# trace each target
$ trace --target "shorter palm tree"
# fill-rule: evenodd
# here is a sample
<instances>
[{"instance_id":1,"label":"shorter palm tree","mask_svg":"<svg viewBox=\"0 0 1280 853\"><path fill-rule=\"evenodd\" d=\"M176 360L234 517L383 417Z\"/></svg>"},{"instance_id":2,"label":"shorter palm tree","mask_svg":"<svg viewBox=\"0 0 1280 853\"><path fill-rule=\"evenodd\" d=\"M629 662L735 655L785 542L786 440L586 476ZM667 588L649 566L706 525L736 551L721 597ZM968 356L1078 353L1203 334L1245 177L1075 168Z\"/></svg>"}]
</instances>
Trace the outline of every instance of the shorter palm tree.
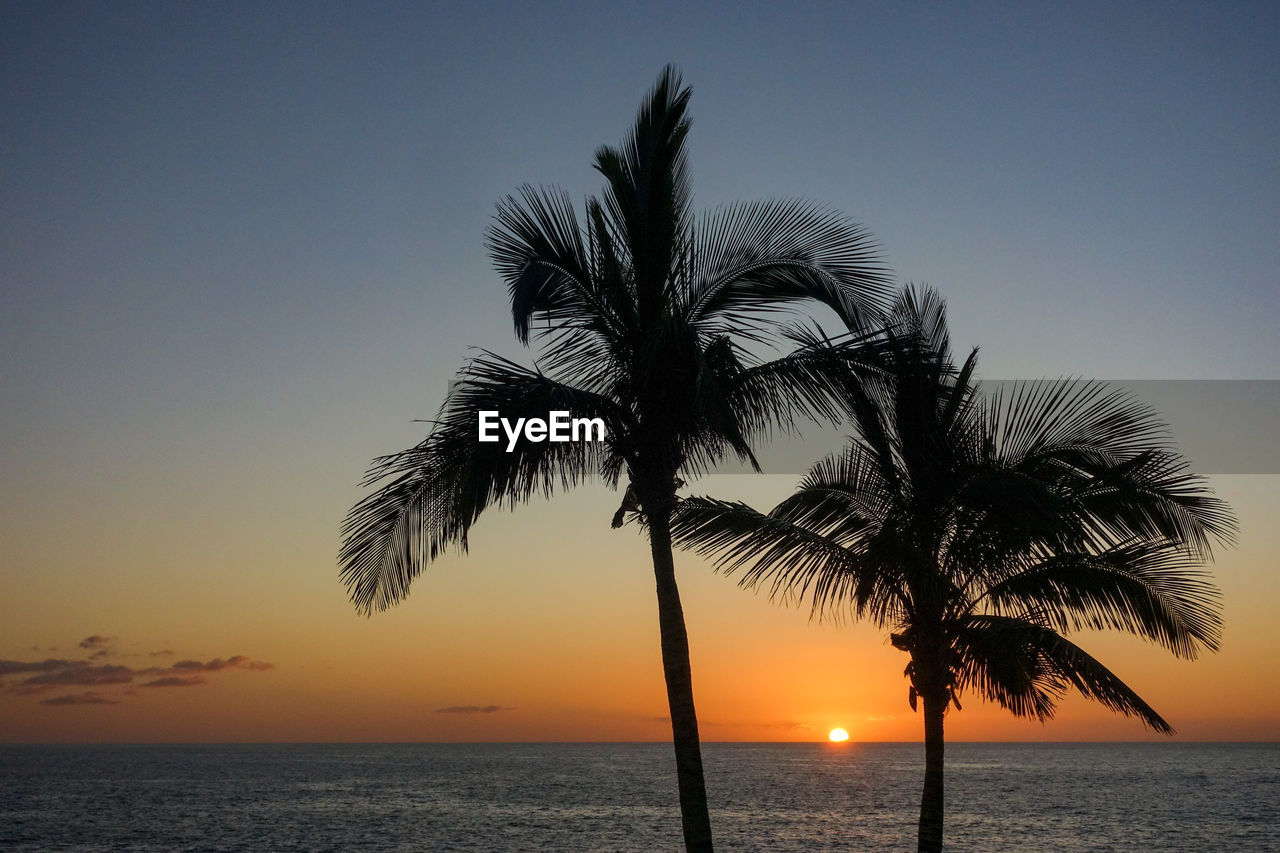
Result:
<instances>
[{"instance_id":1,"label":"shorter palm tree","mask_svg":"<svg viewBox=\"0 0 1280 853\"><path fill-rule=\"evenodd\" d=\"M976 349L958 369L951 360L943 304L933 293L907 290L897 302L881 369L848 374L845 403L856 432L846 452L815 464L792 495L766 515L742 504L689 497L674 515L673 532L680 545L716 555L719 570L741 571L741 586L766 586L778 599L809 601L816 617L843 606L889 630L892 645L908 654L909 705L923 704L927 758L917 850L938 852L942 847L944 716L966 688L1020 716L1048 720L1069 688L1165 734L1172 727L1116 675L1063 635L1075 629L1115 628L1145 637L1188 659L1219 644L1219 595L1199 566L1211 556L1210 539L1231 540L1234 518L1171 447L1153 411L1097 382L1021 383L1008 393L982 397L974 384Z\"/></svg>"}]
</instances>

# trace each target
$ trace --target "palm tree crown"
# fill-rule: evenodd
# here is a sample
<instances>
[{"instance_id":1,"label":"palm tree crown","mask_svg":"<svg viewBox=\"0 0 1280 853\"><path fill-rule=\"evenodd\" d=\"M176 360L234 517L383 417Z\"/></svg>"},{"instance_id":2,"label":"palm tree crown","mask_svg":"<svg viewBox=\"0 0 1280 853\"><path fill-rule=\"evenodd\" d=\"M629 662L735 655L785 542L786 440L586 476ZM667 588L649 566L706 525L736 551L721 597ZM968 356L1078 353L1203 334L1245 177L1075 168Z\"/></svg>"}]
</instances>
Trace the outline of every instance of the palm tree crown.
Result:
<instances>
[{"instance_id":1,"label":"palm tree crown","mask_svg":"<svg viewBox=\"0 0 1280 853\"><path fill-rule=\"evenodd\" d=\"M968 689L1020 716L1049 719L1060 697L1071 688L1162 733L1173 731L1167 722L1115 675L1063 635L1078 628L1113 628L1138 634L1185 658L1218 646L1220 628L1217 592L1198 566L1210 556L1210 539L1231 540L1233 516L1169 445L1163 426L1149 409L1099 383L1062 381L1016 385L1011 392L981 397L974 382L976 350L957 368L951 359L943 304L933 293L906 290L894 310L880 371L850 370L844 399L856 432L846 452L815 464L790 498L765 515L744 505L694 497L683 502L672 523L677 542L717 555L720 568L742 572L742 585L764 585L784 599L808 598L816 615L846 604L891 632L891 644L908 653L909 703L925 702L928 771L922 808L920 850L940 850L942 825L942 714Z\"/></svg>"},{"instance_id":2,"label":"palm tree crown","mask_svg":"<svg viewBox=\"0 0 1280 853\"><path fill-rule=\"evenodd\" d=\"M486 245L509 289L515 333L523 344L537 343L539 356L532 369L485 351L462 369L428 437L416 447L377 460L365 481L376 489L353 508L344 525L340 564L352 601L362 610L382 609L402 599L422 566L453 545L465 549L470 526L488 506L517 504L596 477L615 487L626 477L627 493L622 509L642 521L651 541L688 847L710 849L683 619L674 580L668 525L677 486L731 453L754 464L750 440L772 426L789 427L796 416L835 417L831 367L860 352L858 334L829 339L816 327L773 327L780 314L808 304L825 305L851 330L867 329L881 311L888 280L867 233L840 215L801 201L734 205L696 218L692 212L685 149L690 91L668 67L646 99L623 146L598 149L594 165L607 181L601 198L588 198L581 221L565 192L527 187L500 203ZM478 411L498 411L505 418L545 417L552 409L604 421L604 442L520 442L513 448L476 441ZM782 358L762 360L752 353L768 343L790 346ZM692 829L689 811L701 811Z\"/></svg>"}]
</instances>

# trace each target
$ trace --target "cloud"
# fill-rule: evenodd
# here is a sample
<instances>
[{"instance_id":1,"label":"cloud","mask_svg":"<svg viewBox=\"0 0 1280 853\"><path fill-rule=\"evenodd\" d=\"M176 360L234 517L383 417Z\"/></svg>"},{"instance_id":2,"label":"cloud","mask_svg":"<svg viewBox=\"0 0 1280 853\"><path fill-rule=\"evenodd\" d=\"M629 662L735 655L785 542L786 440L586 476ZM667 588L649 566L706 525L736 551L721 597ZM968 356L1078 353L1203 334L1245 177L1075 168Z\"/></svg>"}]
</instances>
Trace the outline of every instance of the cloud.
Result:
<instances>
[{"instance_id":1,"label":"cloud","mask_svg":"<svg viewBox=\"0 0 1280 853\"><path fill-rule=\"evenodd\" d=\"M30 662L7 660L0 660L0 677L13 674L50 671L78 665L88 665L87 662L56 659L45 659L47 660Z\"/></svg>"},{"instance_id":2,"label":"cloud","mask_svg":"<svg viewBox=\"0 0 1280 853\"><path fill-rule=\"evenodd\" d=\"M203 661L183 660L169 666L154 666L141 669L95 662L115 652L111 645L117 638L94 634L79 642L79 647L91 651L87 659L47 659L39 661L0 660L0 681L7 676L28 676L3 687L8 692L20 695L42 694L66 686L94 686L136 685L137 679L150 678L141 687L187 687L207 683L202 674L229 670L264 671L274 669L274 664L240 655ZM40 700L47 704L114 704L115 700L88 692L70 697L54 697L57 701ZM156 656L174 653L170 650L150 653ZM117 695L133 695L131 687Z\"/></svg>"},{"instance_id":3,"label":"cloud","mask_svg":"<svg viewBox=\"0 0 1280 853\"><path fill-rule=\"evenodd\" d=\"M111 699L92 692L84 692L86 693L66 695L41 700L39 704L50 706L91 705L110 705L121 704L118 700Z\"/></svg>"},{"instance_id":4,"label":"cloud","mask_svg":"<svg viewBox=\"0 0 1280 853\"><path fill-rule=\"evenodd\" d=\"M185 687L194 686L206 683L204 679L198 675L184 677L180 676L170 676L157 679L142 684L141 687L159 688L162 687Z\"/></svg>"},{"instance_id":5,"label":"cloud","mask_svg":"<svg viewBox=\"0 0 1280 853\"><path fill-rule=\"evenodd\" d=\"M454 714L490 714L503 711L513 711L517 708L494 705L483 706L469 705L461 705L457 706L449 706L436 709L435 713Z\"/></svg>"},{"instance_id":6,"label":"cloud","mask_svg":"<svg viewBox=\"0 0 1280 853\"><path fill-rule=\"evenodd\" d=\"M85 686L128 683L133 679L134 671L123 665L92 665L87 662L62 662L68 664L61 668L45 671L24 680L16 687L28 689L22 692L32 692L54 686L67 685Z\"/></svg>"},{"instance_id":7,"label":"cloud","mask_svg":"<svg viewBox=\"0 0 1280 853\"><path fill-rule=\"evenodd\" d=\"M216 658L206 662L191 660L180 661L169 667L169 671L176 672L187 672L194 671L211 672L234 668L261 671L273 669L274 665L268 662L254 661L243 655L237 655L227 659Z\"/></svg>"},{"instance_id":8,"label":"cloud","mask_svg":"<svg viewBox=\"0 0 1280 853\"><path fill-rule=\"evenodd\" d=\"M172 656L177 653L170 649L163 649L161 650L153 651L148 654L153 657L160 656Z\"/></svg>"}]
</instances>

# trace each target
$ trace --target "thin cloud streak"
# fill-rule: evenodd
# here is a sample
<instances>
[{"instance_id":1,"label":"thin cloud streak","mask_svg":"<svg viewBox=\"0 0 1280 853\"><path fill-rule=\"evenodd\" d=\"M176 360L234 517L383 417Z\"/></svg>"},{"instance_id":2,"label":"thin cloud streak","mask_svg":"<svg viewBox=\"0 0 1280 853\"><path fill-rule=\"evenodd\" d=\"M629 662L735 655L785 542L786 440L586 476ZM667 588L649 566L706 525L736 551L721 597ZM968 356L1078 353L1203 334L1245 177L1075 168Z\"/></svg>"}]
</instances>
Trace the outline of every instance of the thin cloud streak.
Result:
<instances>
[{"instance_id":1,"label":"thin cloud streak","mask_svg":"<svg viewBox=\"0 0 1280 853\"><path fill-rule=\"evenodd\" d=\"M144 688L185 687L195 686L207 683L203 678L197 675L184 677L178 676L172 676L161 678L139 685Z\"/></svg>"},{"instance_id":2,"label":"thin cloud streak","mask_svg":"<svg viewBox=\"0 0 1280 853\"><path fill-rule=\"evenodd\" d=\"M39 704L47 706L100 705L112 705L121 704L119 700L111 699L92 692L86 692L81 694L65 695L41 700Z\"/></svg>"},{"instance_id":3,"label":"thin cloud streak","mask_svg":"<svg viewBox=\"0 0 1280 853\"><path fill-rule=\"evenodd\" d=\"M216 658L203 663L195 660L183 660L172 665L168 670L173 672L198 671L212 672L235 668L256 671L263 671L273 669L274 665L268 662L254 661L243 655L237 655L227 659Z\"/></svg>"},{"instance_id":4,"label":"thin cloud streak","mask_svg":"<svg viewBox=\"0 0 1280 853\"><path fill-rule=\"evenodd\" d=\"M494 705L481 706L471 705L461 705L457 706L449 706L436 709L435 713L450 714L490 714L505 711L511 711L518 710L514 707L510 707Z\"/></svg>"},{"instance_id":5,"label":"thin cloud streak","mask_svg":"<svg viewBox=\"0 0 1280 853\"><path fill-rule=\"evenodd\" d=\"M47 660L29 662L9 660L0 660L0 678L13 674L50 671L78 665L88 665L87 662L58 659L45 659Z\"/></svg>"},{"instance_id":6,"label":"thin cloud streak","mask_svg":"<svg viewBox=\"0 0 1280 853\"><path fill-rule=\"evenodd\" d=\"M128 683L132 681L135 673L130 668L120 665L92 665L85 662L74 662L74 665L36 675L22 681L19 687L38 688L66 685L84 686Z\"/></svg>"}]
</instances>

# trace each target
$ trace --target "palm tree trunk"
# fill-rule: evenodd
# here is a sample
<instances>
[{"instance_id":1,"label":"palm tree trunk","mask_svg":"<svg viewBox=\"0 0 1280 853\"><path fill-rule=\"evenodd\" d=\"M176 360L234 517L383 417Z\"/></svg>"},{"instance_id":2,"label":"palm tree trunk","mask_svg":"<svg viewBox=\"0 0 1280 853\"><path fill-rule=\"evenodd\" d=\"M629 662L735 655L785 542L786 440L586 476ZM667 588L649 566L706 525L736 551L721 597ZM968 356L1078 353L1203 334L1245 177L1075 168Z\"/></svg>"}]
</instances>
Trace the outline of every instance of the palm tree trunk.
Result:
<instances>
[{"instance_id":1,"label":"palm tree trunk","mask_svg":"<svg viewBox=\"0 0 1280 853\"><path fill-rule=\"evenodd\" d=\"M674 744L685 847L689 853L706 853L713 850L712 837L693 694L687 633L675 575L669 524L669 510L646 513L657 588L662 654Z\"/></svg>"},{"instance_id":2,"label":"palm tree trunk","mask_svg":"<svg viewBox=\"0 0 1280 853\"><path fill-rule=\"evenodd\" d=\"M922 696L924 708L926 769L918 831L918 853L941 853L942 847L944 812L944 719L947 703L947 694L930 691Z\"/></svg>"}]
</instances>

